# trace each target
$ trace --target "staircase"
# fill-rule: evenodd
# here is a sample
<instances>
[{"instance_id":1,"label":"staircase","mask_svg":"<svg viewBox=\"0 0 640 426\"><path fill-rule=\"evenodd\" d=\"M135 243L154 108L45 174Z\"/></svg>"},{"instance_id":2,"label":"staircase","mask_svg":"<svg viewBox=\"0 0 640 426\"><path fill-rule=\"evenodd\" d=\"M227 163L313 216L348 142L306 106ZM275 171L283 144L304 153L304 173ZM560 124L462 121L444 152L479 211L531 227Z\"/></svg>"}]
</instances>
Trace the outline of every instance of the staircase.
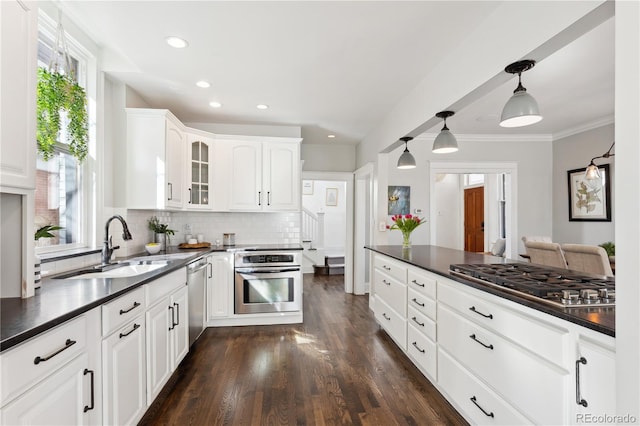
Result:
<instances>
[{"instance_id":1,"label":"staircase","mask_svg":"<svg viewBox=\"0 0 640 426\"><path fill-rule=\"evenodd\" d=\"M324 265L313 265L314 271L314 275L344 275L344 255L324 255Z\"/></svg>"}]
</instances>

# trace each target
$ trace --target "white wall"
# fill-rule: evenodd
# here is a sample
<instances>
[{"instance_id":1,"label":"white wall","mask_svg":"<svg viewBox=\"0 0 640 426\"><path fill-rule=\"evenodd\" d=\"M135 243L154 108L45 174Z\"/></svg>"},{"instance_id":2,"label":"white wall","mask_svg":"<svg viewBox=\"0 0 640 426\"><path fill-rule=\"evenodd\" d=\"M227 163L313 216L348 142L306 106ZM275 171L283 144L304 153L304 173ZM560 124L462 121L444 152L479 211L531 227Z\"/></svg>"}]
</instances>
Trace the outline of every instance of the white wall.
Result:
<instances>
[{"instance_id":1,"label":"white wall","mask_svg":"<svg viewBox=\"0 0 640 426\"><path fill-rule=\"evenodd\" d=\"M283 137L301 138L301 127L297 126L260 125L231 124L215 123L184 123L185 126L216 134L233 135L258 136Z\"/></svg>"},{"instance_id":2,"label":"white wall","mask_svg":"<svg viewBox=\"0 0 640 426\"><path fill-rule=\"evenodd\" d=\"M6 298L11 297L21 297L22 273L22 268L18 265L22 265L22 247L23 243L22 230L22 217L23 207L22 202L23 196L16 194L0 193L0 297Z\"/></svg>"},{"instance_id":3,"label":"white wall","mask_svg":"<svg viewBox=\"0 0 640 426\"><path fill-rule=\"evenodd\" d=\"M303 143L301 146L301 157L304 162L303 167L303 171L345 172L352 172L355 170L356 158L356 146L348 145L312 144Z\"/></svg>"},{"instance_id":4,"label":"white wall","mask_svg":"<svg viewBox=\"0 0 640 426\"><path fill-rule=\"evenodd\" d=\"M454 174L439 174L435 186L436 192L434 196L437 207L437 218L438 224L436 238L436 245L461 250L465 248L461 245L463 241L460 224L462 222L461 215L463 207L463 203L461 197L461 182L462 175Z\"/></svg>"},{"instance_id":5,"label":"white wall","mask_svg":"<svg viewBox=\"0 0 640 426\"><path fill-rule=\"evenodd\" d=\"M615 213L614 205L615 195L615 157L595 161L597 165L609 164L610 171L612 218L611 222L569 222L569 216L567 171L586 167L591 158L604 154L610 147L614 139L614 125L611 124L553 141L553 240L562 243L590 244L595 245L614 240L615 221L614 217Z\"/></svg>"},{"instance_id":6,"label":"white wall","mask_svg":"<svg viewBox=\"0 0 640 426\"><path fill-rule=\"evenodd\" d=\"M346 182L313 180L313 194L309 195L302 194L302 206L314 213L323 212L325 220L324 249L331 251L344 251L345 247L346 231ZM338 189L338 198L336 206L326 206L326 188L334 188Z\"/></svg>"}]
</instances>

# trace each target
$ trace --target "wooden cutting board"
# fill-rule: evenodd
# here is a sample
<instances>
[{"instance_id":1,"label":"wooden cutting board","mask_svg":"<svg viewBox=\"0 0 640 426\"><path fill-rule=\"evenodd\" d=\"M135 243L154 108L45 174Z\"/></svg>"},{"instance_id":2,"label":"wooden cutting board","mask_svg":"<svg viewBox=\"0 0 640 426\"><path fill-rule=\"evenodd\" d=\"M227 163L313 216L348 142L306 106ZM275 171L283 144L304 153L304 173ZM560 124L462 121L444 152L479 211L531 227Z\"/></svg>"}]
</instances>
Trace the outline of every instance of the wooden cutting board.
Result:
<instances>
[{"instance_id":1,"label":"wooden cutting board","mask_svg":"<svg viewBox=\"0 0 640 426\"><path fill-rule=\"evenodd\" d=\"M186 243L182 243L178 245L178 248L183 249L192 249L209 248L211 247L211 243L207 242L201 242L203 243L190 244Z\"/></svg>"}]
</instances>

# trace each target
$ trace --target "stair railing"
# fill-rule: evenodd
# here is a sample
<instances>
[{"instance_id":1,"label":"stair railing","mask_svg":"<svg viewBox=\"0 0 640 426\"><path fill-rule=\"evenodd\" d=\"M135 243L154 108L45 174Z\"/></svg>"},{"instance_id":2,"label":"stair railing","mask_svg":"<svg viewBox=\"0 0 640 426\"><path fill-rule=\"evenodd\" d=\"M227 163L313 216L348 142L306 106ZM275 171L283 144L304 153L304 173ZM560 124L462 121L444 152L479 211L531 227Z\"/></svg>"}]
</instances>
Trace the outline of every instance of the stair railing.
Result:
<instances>
[{"instance_id":1,"label":"stair railing","mask_svg":"<svg viewBox=\"0 0 640 426\"><path fill-rule=\"evenodd\" d=\"M303 207L302 212L302 240L305 242L310 242L310 247L315 247L316 249L320 249L324 248L324 228L325 216L324 212L315 213Z\"/></svg>"}]
</instances>

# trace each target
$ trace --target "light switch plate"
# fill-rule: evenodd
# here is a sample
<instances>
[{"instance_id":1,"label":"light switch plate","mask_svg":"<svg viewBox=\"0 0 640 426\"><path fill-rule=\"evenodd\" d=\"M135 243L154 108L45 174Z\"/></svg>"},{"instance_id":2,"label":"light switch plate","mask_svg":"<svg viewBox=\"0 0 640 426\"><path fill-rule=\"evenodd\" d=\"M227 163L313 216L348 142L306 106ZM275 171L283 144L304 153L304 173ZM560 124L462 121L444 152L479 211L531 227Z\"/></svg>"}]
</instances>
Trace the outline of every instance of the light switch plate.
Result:
<instances>
[{"instance_id":1,"label":"light switch plate","mask_svg":"<svg viewBox=\"0 0 640 426\"><path fill-rule=\"evenodd\" d=\"M385 232L387 228L386 227L386 223L384 222L380 222L379 225L379 231L381 232Z\"/></svg>"}]
</instances>

